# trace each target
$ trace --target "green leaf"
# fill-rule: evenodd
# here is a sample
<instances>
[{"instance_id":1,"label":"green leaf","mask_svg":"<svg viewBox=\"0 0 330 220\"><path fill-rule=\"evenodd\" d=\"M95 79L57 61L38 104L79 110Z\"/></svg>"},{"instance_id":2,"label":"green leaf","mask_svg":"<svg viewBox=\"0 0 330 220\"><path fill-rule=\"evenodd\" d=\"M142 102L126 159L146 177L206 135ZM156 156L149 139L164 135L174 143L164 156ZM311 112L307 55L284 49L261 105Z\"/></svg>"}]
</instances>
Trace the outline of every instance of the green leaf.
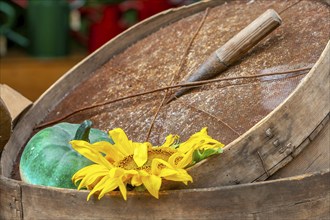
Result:
<instances>
[{"instance_id":1,"label":"green leaf","mask_svg":"<svg viewBox=\"0 0 330 220\"><path fill-rule=\"evenodd\" d=\"M202 160L206 159L206 158L216 154L218 154L222 153L222 148L218 148L220 149L215 149L199 150L195 150L193 154L193 163L197 163L201 161Z\"/></svg>"},{"instance_id":2,"label":"green leaf","mask_svg":"<svg viewBox=\"0 0 330 220\"><path fill-rule=\"evenodd\" d=\"M176 149L181 145L179 143L175 143L170 146L170 147L174 149Z\"/></svg>"}]
</instances>

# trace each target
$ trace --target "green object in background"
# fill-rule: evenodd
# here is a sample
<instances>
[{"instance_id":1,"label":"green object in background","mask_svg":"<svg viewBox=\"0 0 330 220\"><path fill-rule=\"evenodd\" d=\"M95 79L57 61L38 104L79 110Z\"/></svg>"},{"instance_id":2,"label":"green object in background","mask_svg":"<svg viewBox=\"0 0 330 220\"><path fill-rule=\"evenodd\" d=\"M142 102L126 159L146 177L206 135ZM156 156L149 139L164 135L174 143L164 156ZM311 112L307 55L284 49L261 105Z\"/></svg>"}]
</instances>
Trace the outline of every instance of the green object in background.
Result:
<instances>
[{"instance_id":1,"label":"green object in background","mask_svg":"<svg viewBox=\"0 0 330 220\"><path fill-rule=\"evenodd\" d=\"M29 53L33 56L47 58L55 57L59 57L67 55L69 50L69 15L70 9L69 4L67 0L29 0L27 10L28 37L30 41L28 49Z\"/></svg>"},{"instance_id":2,"label":"green object in background","mask_svg":"<svg viewBox=\"0 0 330 220\"><path fill-rule=\"evenodd\" d=\"M28 46L29 42L29 40L25 37L14 31L12 29L16 21L16 15L14 7L9 4L5 2L0 2L0 40L2 36L2 39L7 38L16 43L24 48ZM3 51L3 54L0 52L0 56L5 54L6 48L0 48L0 51L2 51ZM7 47L6 43L5 42L3 46L0 41L0 47Z\"/></svg>"}]
</instances>

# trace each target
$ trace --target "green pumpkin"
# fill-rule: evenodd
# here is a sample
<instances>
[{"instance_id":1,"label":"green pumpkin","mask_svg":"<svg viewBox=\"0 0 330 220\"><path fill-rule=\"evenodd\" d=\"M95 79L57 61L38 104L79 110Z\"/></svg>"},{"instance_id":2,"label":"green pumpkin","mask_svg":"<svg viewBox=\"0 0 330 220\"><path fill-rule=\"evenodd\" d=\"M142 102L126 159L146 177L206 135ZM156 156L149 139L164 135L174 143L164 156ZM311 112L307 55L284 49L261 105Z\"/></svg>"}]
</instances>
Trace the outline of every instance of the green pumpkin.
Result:
<instances>
[{"instance_id":1,"label":"green pumpkin","mask_svg":"<svg viewBox=\"0 0 330 220\"><path fill-rule=\"evenodd\" d=\"M76 188L72 182L71 179L74 173L84 167L92 164L92 162L81 155L74 150L69 143L72 140L85 140L94 143L100 141L105 141L113 143L106 133L97 129L91 129L92 122L87 120L80 124L60 123L54 126L46 128L40 131L32 137L26 146L21 157L20 164L20 173L22 181L32 184L58 187L65 188Z\"/></svg>"}]
</instances>

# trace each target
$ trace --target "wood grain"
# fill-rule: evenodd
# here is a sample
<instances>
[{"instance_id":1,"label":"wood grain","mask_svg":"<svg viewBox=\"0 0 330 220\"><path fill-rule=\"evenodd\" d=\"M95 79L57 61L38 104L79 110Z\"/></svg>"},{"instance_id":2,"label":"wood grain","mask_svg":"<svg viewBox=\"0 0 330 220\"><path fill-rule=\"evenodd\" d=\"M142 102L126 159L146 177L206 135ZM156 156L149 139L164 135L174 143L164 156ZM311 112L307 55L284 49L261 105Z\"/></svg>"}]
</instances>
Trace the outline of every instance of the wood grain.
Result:
<instances>
[{"instance_id":1,"label":"wood grain","mask_svg":"<svg viewBox=\"0 0 330 220\"><path fill-rule=\"evenodd\" d=\"M82 82L88 78L88 76L110 59L117 54L121 52L134 43L164 26L200 11L204 10L208 7L212 7L224 3L225 0L219 1L210 1L184 7L181 10L177 9L171 9L161 13L142 22L125 31L121 34L111 40L106 44L84 59L66 73L43 94L34 104L25 115L18 123L13 134L13 137L9 140L8 145L16 147L11 147L5 148L2 156L1 163L3 164L0 173L5 176L10 176L11 170L15 162L16 158L20 150L19 146L23 146L30 135L30 131L45 118L49 111L50 111L69 93L78 85L77 81Z\"/></svg>"},{"instance_id":2,"label":"wood grain","mask_svg":"<svg viewBox=\"0 0 330 220\"><path fill-rule=\"evenodd\" d=\"M282 24L282 20L278 14L273 9L269 9L261 15L231 39L220 48L216 52L217 56L221 62L228 66L232 64L241 58L243 54L244 54L274 30Z\"/></svg>"},{"instance_id":3,"label":"wood grain","mask_svg":"<svg viewBox=\"0 0 330 220\"><path fill-rule=\"evenodd\" d=\"M115 192L101 200L93 198L87 203L86 198L88 192L84 191L64 190L46 187L22 184L22 199L24 218L29 219L139 219L251 219L320 219L328 217L330 200L329 193L329 181L330 175L329 171L312 175L299 176L278 180L258 183L224 187L218 187L199 189L177 190L161 192L159 201L155 199L146 193L140 192L134 193L132 192L128 193L128 200L124 201L119 192Z\"/></svg>"},{"instance_id":4,"label":"wood grain","mask_svg":"<svg viewBox=\"0 0 330 220\"><path fill-rule=\"evenodd\" d=\"M292 94L279 106L271 113L254 126L251 129L224 148L224 154L206 160L190 169L189 172L193 176L194 182L192 187L207 187L223 185L231 185L239 183L245 183L264 180L274 173L294 158L291 155L295 150L314 130L323 120L330 111L330 107L328 91L330 90L329 80L330 74L330 41L328 44L317 63ZM271 131L272 135L267 137L266 130Z\"/></svg>"},{"instance_id":5,"label":"wood grain","mask_svg":"<svg viewBox=\"0 0 330 220\"><path fill-rule=\"evenodd\" d=\"M21 94L7 85L5 84L0 84L0 96L3 101L8 109L10 113L13 122L17 121L21 113L27 109L32 103L29 99L26 98Z\"/></svg>"},{"instance_id":6,"label":"wood grain","mask_svg":"<svg viewBox=\"0 0 330 220\"><path fill-rule=\"evenodd\" d=\"M21 114L22 113L28 109L32 104L32 102L10 87L4 84L0 84L0 109L1 113L0 115L1 119L0 121L1 125L0 134L0 153L10 137L10 133L11 134L14 127Z\"/></svg>"},{"instance_id":7,"label":"wood grain","mask_svg":"<svg viewBox=\"0 0 330 220\"><path fill-rule=\"evenodd\" d=\"M160 199L156 200L146 193L129 192L127 203L123 200L118 192L114 192L99 201L94 198L91 202L86 202L87 191L82 191L30 185L10 178L16 159L32 132L33 127L42 121L47 114L77 85L77 81L82 82L88 78L90 74L112 57L124 50L133 43L164 26L170 23L209 7L223 3L225 1L211 1L200 3L186 8L165 12L138 25L119 36L110 42L80 63L49 89L35 104L18 123L11 138L6 146L1 158L0 185L1 198L0 209L1 217L10 218L16 217L28 219L81 219L85 218L142 219L242 219L327 219L329 212L330 173L329 169L316 173L282 179L259 182L252 182L263 180L274 173L298 155L303 147L306 139L314 135L315 131L323 121L329 113L328 93L329 89L329 65L329 43L318 61L299 86L283 103L270 114L243 135L226 147L225 152L221 157L213 157L190 170L195 182L190 185L191 189L167 190L160 192Z\"/></svg>"},{"instance_id":8,"label":"wood grain","mask_svg":"<svg viewBox=\"0 0 330 220\"><path fill-rule=\"evenodd\" d=\"M330 168L330 131L329 114L323 124L322 129L318 135L314 139L308 138L306 140L306 147L300 146L304 148L301 153L296 156L293 160L281 169L274 174L270 179L277 179L282 178L289 177L293 175L301 175L307 173L316 172L323 169Z\"/></svg>"},{"instance_id":9,"label":"wood grain","mask_svg":"<svg viewBox=\"0 0 330 220\"><path fill-rule=\"evenodd\" d=\"M22 205L21 190L20 183L4 177L0 175L0 219L5 219L3 220L12 219L22 219Z\"/></svg>"},{"instance_id":10,"label":"wood grain","mask_svg":"<svg viewBox=\"0 0 330 220\"><path fill-rule=\"evenodd\" d=\"M244 54L257 44L274 30L279 27L282 21L274 9L269 9L262 14L242 30L234 36L227 42L213 53L204 62L195 72L190 75L186 82L193 82L210 79L219 75L224 71L231 65L241 59ZM175 93L174 97L173 97L166 102L168 103L184 94L192 88L184 88Z\"/></svg>"},{"instance_id":11,"label":"wood grain","mask_svg":"<svg viewBox=\"0 0 330 220\"><path fill-rule=\"evenodd\" d=\"M10 113L2 99L0 99L0 128L1 126L0 133L0 156L2 151L2 150L5 145L8 141L10 137L11 131L12 122Z\"/></svg>"}]
</instances>

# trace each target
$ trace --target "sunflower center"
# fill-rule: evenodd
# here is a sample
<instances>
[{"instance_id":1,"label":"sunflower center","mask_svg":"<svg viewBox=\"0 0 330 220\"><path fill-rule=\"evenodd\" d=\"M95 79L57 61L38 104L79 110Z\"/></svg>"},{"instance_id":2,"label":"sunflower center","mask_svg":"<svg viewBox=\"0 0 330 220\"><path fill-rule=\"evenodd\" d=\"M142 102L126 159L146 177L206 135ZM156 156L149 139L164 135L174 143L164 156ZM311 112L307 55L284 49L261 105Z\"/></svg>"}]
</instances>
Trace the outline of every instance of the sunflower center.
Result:
<instances>
[{"instance_id":1,"label":"sunflower center","mask_svg":"<svg viewBox=\"0 0 330 220\"><path fill-rule=\"evenodd\" d=\"M174 151L170 149L160 149L154 148L156 149L148 149L148 159L145 164L141 167L138 167L135 162L132 155L127 156L121 160L117 162L116 166L120 167L127 170L144 170L148 172L150 171L153 159L161 159L165 161L168 161L169 157L174 153Z\"/></svg>"}]
</instances>

